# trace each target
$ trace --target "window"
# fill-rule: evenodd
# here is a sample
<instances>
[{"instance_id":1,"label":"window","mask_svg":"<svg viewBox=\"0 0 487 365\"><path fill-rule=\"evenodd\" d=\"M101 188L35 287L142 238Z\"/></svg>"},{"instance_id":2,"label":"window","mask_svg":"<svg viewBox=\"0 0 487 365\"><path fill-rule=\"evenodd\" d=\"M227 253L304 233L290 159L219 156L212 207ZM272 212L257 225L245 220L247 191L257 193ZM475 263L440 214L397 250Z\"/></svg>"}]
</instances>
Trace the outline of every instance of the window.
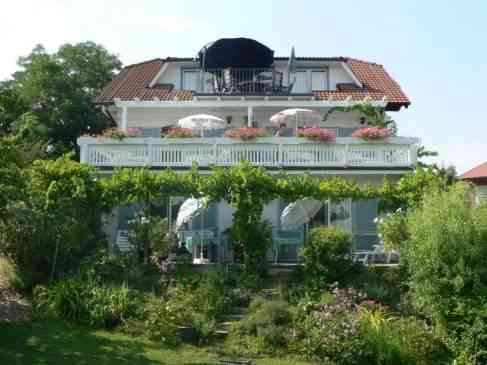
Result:
<instances>
[{"instance_id":1,"label":"window","mask_svg":"<svg viewBox=\"0 0 487 365\"><path fill-rule=\"evenodd\" d=\"M199 74L199 70L183 70L182 75L182 89L184 90L193 91L197 91L198 87Z\"/></svg>"},{"instance_id":2,"label":"window","mask_svg":"<svg viewBox=\"0 0 487 365\"><path fill-rule=\"evenodd\" d=\"M294 93L309 93L315 90L328 90L328 77L326 69L312 69L306 70L302 69L295 73L295 82L292 91Z\"/></svg>"},{"instance_id":3,"label":"window","mask_svg":"<svg viewBox=\"0 0 487 365\"><path fill-rule=\"evenodd\" d=\"M317 90L326 90L328 89L327 84L327 75L325 71L323 70L318 70L314 71L314 69L311 73L311 89L312 91Z\"/></svg>"},{"instance_id":4,"label":"window","mask_svg":"<svg viewBox=\"0 0 487 365\"><path fill-rule=\"evenodd\" d=\"M292 91L294 93L308 93L309 91L309 83L308 72L306 71L297 71L295 74L295 82L293 86Z\"/></svg>"}]
</instances>

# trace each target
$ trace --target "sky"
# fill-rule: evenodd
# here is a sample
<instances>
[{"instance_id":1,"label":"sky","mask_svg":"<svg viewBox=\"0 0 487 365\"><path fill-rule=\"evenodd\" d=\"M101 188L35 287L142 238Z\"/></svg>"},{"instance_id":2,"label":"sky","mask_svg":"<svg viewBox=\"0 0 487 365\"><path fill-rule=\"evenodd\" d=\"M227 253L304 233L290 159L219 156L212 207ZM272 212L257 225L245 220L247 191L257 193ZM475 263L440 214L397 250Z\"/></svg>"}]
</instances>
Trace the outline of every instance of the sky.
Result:
<instances>
[{"instance_id":1,"label":"sky","mask_svg":"<svg viewBox=\"0 0 487 365\"><path fill-rule=\"evenodd\" d=\"M204 44L219 38L241 36L254 38L274 49L277 56L289 56L291 47L295 46L297 56L348 56L380 63L397 80L412 102L411 106L391 115L398 124L400 135L420 137L426 147L439 153L435 161L444 166L453 165L461 173L487 160L487 112L482 109L487 106L487 0L400 0L335 1L325 0L244 0L221 1L107 0L3 0L0 15L0 80L9 78L15 70L18 57L28 54L35 45L41 43L50 51L54 51L62 44L90 40L103 45L111 52L117 54L125 65L165 56L193 57Z\"/></svg>"}]
</instances>

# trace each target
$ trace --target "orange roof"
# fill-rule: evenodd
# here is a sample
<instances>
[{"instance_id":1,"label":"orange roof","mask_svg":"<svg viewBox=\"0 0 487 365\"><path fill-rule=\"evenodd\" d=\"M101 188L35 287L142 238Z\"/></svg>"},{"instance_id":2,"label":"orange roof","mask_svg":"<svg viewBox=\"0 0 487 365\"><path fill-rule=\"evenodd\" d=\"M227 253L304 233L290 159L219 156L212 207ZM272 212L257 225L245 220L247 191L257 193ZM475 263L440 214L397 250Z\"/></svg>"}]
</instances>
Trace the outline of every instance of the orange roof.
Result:
<instances>
[{"instance_id":1,"label":"orange roof","mask_svg":"<svg viewBox=\"0 0 487 365\"><path fill-rule=\"evenodd\" d=\"M462 179L470 179L487 178L487 162L484 163L466 172L462 175L459 177Z\"/></svg>"},{"instance_id":2,"label":"orange roof","mask_svg":"<svg viewBox=\"0 0 487 365\"><path fill-rule=\"evenodd\" d=\"M148 87L166 61L178 61L187 59L168 58L167 60L157 59L127 66L106 86L95 100L95 103L112 103L114 99L129 100L137 99L144 100L152 100L156 98L163 100L192 100L193 92L174 89L172 85L157 85ZM332 60L345 62L363 87L355 90L339 91L322 90L324 91L312 91L315 97L323 99L344 100L350 97L354 100L362 100L366 97L371 100L380 101L385 97L388 102L388 109L397 110L402 106L407 106L411 103L399 86L385 70L383 66L378 64L345 57L323 58L314 58L304 57L303 60L312 59Z\"/></svg>"}]
</instances>

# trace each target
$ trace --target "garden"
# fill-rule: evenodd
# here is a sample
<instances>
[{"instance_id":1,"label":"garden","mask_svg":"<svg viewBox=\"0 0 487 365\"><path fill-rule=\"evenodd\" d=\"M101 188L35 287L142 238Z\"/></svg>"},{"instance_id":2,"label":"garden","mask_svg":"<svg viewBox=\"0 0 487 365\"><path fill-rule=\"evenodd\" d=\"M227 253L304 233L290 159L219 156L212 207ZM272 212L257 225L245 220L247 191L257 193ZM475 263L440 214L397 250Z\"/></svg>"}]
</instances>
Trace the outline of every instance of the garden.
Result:
<instances>
[{"instance_id":1,"label":"garden","mask_svg":"<svg viewBox=\"0 0 487 365\"><path fill-rule=\"evenodd\" d=\"M178 174L170 170L156 172L143 169L119 169L110 177L101 177L96 170L74 161L72 155L32 161L25 139L3 138L0 147L0 241L2 292L20 293L31 308L21 321L0 322L0 362L16 364L65 363L215 364L222 359L248 359L257 364L487 364L487 206L472 206L469 186L449 180L439 169L418 167L394 184L385 180L381 186L360 186L353 181L340 178L318 179L311 176L272 175L264 169L245 163L229 168L214 168L211 175L200 175L196 165L190 172ZM311 230L300 253L302 265L277 275L270 272L264 256L270 241L269 227L261 218L264 205L276 197L291 201L310 197L322 201L329 200L381 198L381 210L378 225L385 248L401 252L401 263L395 267L368 267L354 263L349 255L352 245L350 233L337 227L318 227ZM234 243L243 253L239 264L195 267L183 260L169 259L177 248L162 219L152 212L151 203L177 196L204 197L207 202L225 200L236 209L231 234ZM117 205L135 203L141 206L146 224L136 229L136 249L126 254L108 251L102 225L103 218Z\"/></svg>"}]
</instances>

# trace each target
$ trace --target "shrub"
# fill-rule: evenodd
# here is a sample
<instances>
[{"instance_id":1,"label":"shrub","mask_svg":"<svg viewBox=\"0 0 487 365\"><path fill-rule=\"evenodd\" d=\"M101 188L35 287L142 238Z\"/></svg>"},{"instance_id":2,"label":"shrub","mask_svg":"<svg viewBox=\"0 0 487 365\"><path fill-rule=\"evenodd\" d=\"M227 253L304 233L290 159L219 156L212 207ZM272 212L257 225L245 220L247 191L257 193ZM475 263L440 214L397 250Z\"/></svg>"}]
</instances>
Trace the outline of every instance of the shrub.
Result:
<instances>
[{"instance_id":1,"label":"shrub","mask_svg":"<svg viewBox=\"0 0 487 365\"><path fill-rule=\"evenodd\" d=\"M192 130L187 128L181 128L177 127L179 128L172 128L163 136L166 138L199 138L200 136Z\"/></svg>"},{"instance_id":2,"label":"shrub","mask_svg":"<svg viewBox=\"0 0 487 365\"><path fill-rule=\"evenodd\" d=\"M148 302L144 308L144 312L143 316L144 320L143 332L152 340L160 342L164 344L173 346L178 344L181 340L180 331L178 325L178 315L175 311L175 308L167 304L164 300L153 298ZM129 323L127 327L129 331L133 331Z\"/></svg>"},{"instance_id":3,"label":"shrub","mask_svg":"<svg viewBox=\"0 0 487 365\"><path fill-rule=\"evenodd\" d=\"M297 131L297 136L300 137L309 139L314 141L323 142L331 142L335 141L336 136L334 132L330 130L325 128L315 127L306 127L304 128L299 128Z\"/></svg>"},{"instance_id":4,"label":"shrub","mask_svg":"<svg viewBox=\"0 0 487 365\"><path fill-rule=\"evenodd\" d=\"M409 215L407 224L410 237L402 252L407 261L410 278L409 283L412 292L413 302L417 308L431 318L444 329L454 329L457 325L473 324L478 314L477 308L481 308L486 304L485 296L487 292L487 215L487 206L470 206L467 188L461 183L445 191L433 192L426 196L421 206Z\"/></svg>"},{"instance_id":5,"label":"shrub","mask_svg":"<svg viewBox=\"0 0 487 365\"><path fill-rule=\"evenodd\" d=\"M357 130L352 133L352 137L356 138L360 138L366 140L373 140L384 139L389 137L393 135L393 130L388 128L375 126L371 126L373 127L367 127L361 128Z\"/></svg>"},{"instance_id":6,"label":"shrub","mask_svg":"<svg viewBox=\"0 0 487 365\"><path fill-rule=\"evenodd\" d=\"M376 223L378 223L378 229L383 243L386 250L399 250L401 247L407 240L409 236L407 229L406 218L407 220L407 214L399 208L395 213L389 214L384 218L380 218L376 219Z\"/></svg>"},{"instance_id":7,"label":"shrub","mask_svg":"<svg viewBox=\"0 0 487 365\"><path fill-rule=\"evenodd\" d=\"M288 303L281 301L271 301L259 298L252 301L249 307L249 313L245 318L231 326L226 343L226 348L231 352L243 355L253 355L285 351L290 337L290 325L292 321L292 313Z\"/></svg>"},{"instance_id":8,"label":"shrub","mask_svg":"<svg viewBox=\"0 0 487 365\"><path fill-rule=\"evenodd\" d=\"M18 290L24 288L24 282L19 274L18 269L14 263L10 260L4 257L0 256L0 290L11 289Z\"/></svg>"},{"instance_id":9,"label":"shrub","mask_svg":"<svg viewBox=\"0 0 487 365\"><path fill-rule=\"evenodd\" d=\"M124 285L114 286L107 286L95 281L86 281L79 278L70 278L60 280L49 287L41 286L37 286L34 290L34 302L35 308L40 315L45 316L51 316L64 319L78 323L89 324L96 327L101 327L112 328L127 319L136 316L140 304L134 292Z\"/></svg>"},{"instance_id":10,"label":"shrub","mask_svg":"<svg viewBox=\"0 0 487 365\"><path fill-rule=\"evenodd\" d=\"M362 335L373 354L375 360L374 364L414 365L445 364L449 362L451 356L445 345L437 338L433 336L431 329L426 326L425 323L411 317L398 318L386 313L379 308L371 310L362 309L361 329Z\"/></svg>"},{"instance_id":11,"label":"shrub","mask_svg":"<svg viewBox=\"0 0 487 365\"><path fill-rule=\"evenodd\" d=\"M353 289L340 289L333 285L330 292L325 292L320 301L304 300L298 305L298 310L295 320L295 335L292 342L292 350L310 359L321 361L325 360L339 364L370 364L374 363L364 340L360 335L360 317L356 307L365 299L363 294Z\"/></svg>"},{"instance_id":12,"label":"shrub","mask_svg":"<svg viewBox=\"0 0 487 365\"><path fill-rule=\"evenodd\" d=\"M266 136L266 132L265 130L261 128L249 127L241 127L239 128L231 129L226 131L224 135L226 136L224 137L235 138L240 139L246 141L253 140L260 137L264 137Z\"/></svg>"},{"instance_id":13,"label":"shrub","mask_svg":"<svg viewBox=\"0 0 487 365\"><path fill-rule=\"evenodd\" d=\"M300 253L303 259L303 269L307 284L313 289L319 290L324 288L329 284L336 281L341 281L350 274L353 265L350 256L352 242L350 233L341 228L340 227L318 227L310 230L309 238Z\"/></svg>"}]
</instances>

